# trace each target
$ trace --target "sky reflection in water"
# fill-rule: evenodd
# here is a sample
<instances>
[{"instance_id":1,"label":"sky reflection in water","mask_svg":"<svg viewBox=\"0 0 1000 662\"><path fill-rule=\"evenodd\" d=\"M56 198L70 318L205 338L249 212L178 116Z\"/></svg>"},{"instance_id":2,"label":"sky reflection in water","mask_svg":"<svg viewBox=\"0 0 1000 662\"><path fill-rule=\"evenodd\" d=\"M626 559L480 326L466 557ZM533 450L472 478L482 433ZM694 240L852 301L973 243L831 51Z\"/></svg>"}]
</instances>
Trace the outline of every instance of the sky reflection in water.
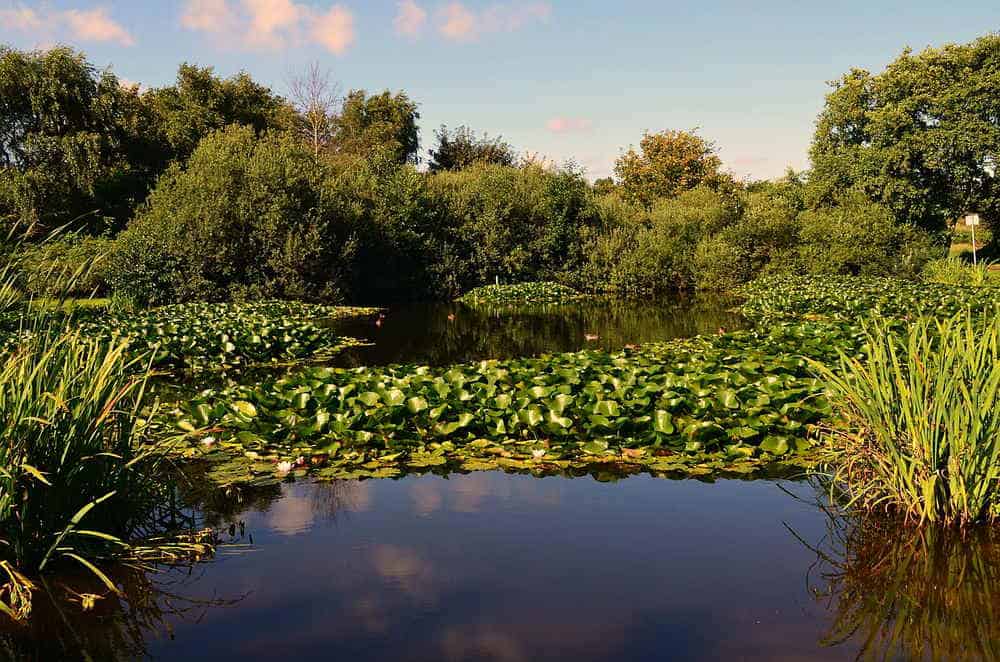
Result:
<instances>
[{"instance_id":1,"label":"sky reflection in water","mask_svg":"<svg viewBox=\"0 0 1000 662\"><path fill-rule=\"evenodd\" d=\"M792 536L784 525L815 541L824 536L824 518L816 509L783 493L775 483L724 481L715 484L636 477L609 485L588 479L534 478L496 473L478 473L444 479L434 476L330 485L293 484L267 510L243 515L255 543L252 551L222 557L187 592L194 597L248 594L236 608L210 609L199 624L176 623L173 640L151 641L150 652L161 659L325 659L396 660L683 659L851 659L856 652L850 645L822 649L818 643L828 625L826 611L807 593L805 577L816 555ZM808 497L812 490L801 484L790 487Z\"/></svg>"}]
</instances>

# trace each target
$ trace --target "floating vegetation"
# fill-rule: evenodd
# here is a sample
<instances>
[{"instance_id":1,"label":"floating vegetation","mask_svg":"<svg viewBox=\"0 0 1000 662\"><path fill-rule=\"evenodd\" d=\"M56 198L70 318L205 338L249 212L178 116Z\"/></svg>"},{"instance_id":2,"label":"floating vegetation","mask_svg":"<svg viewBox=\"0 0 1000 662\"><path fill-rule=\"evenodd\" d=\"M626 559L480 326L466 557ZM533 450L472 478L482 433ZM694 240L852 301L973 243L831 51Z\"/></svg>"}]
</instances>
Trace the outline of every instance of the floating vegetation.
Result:
<instances>
[{"instance_id":1,"label":"floating vegetation","mask_svg":"<svg viewBox=\"0 0 1000 662\"><path fill-rule=\"evenodd\" d=\"M348 347L364 344L357 339L339 336L330 329L319 326L316 322L375 314L378 309L368 308L326 306L293 302L272 301L244 304L215 304L197 303L172 305L133 314L112 314L82 324L85 334L108 339L126 338L132 354L147 352L152 354L153 365L158 368L210 369L224 367L242 367L280 362L327 359Z\"/></svg>"},{"instance_id":2,"label":"floating vegetation","mask_svg":"<svg viewBox=\"0 0 1000 662\"><path fill-rule=\"evenodd\" d=\"M750 319L759 324L770 323L778 319L801 318L816 320L842 320L855 321L867 316L911 320L921 316L949 317L968 309L981 312L1000 311L1000 287L970 287L962 288L936 283L924 283L888 278L867 278L840 276L815 276L797 277L781 276L760 279L744 287L742 292L747 299L741 310Z\"/></svg>"},{"instance_id":3,"label":"floating vegetation","mask_svg":"<svg viewBox=\"0 0 1000 662\"><path fill-rule=\"evenodd\" d=\"M508 305L528 305L557 304L578 301L587 297L583 294L567 286L549 281L529 282L514 284L488 285L473 289L461 297L459 301L469 304L501 306Z\"/></svg>"},{"instance_id":4,"label":"floating vegetation","mask_svg":"<svg viewBox=\"0 0 1000 662\"><path fill-rule=\"evenodd\" d=\"M240 385L201 393L178 409L176 425L199 440L195 447L233 450L258 463L255 470L277 475L313 467L321 478L394 476L408 469L450 464L465 470L492 468L576 470L603 465L704 475L723 469L746 474L769 462L816 450L809 433L829 412L822 383L810 374L806 359L789 354L773 354L756 350L758 343L775 347L796 345L803 339L790 327L783 337L750 333L646 346L616 354L588 351L502 361L486 361L443 369L414 366L351 369L309 368L256 385Z\"/></svg>"}]
</instances>

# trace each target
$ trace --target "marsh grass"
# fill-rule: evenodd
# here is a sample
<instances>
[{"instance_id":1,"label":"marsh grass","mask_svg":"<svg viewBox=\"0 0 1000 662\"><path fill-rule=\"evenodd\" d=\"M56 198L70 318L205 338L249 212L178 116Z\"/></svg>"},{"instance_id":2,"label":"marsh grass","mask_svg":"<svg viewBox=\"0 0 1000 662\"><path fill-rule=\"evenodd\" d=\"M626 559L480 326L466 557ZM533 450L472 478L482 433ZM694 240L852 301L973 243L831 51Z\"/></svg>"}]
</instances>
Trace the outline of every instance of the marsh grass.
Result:
<instances>
[{"instance_id":1,"label":"marsh grass","mask_svg":"<svg viewBox=\"0 0 1000 662\"><path fill-rule=\"evenodd\" d=\"M846 493L849 505L872 511L889 511L911 522L964 525L996 520L1000 475L1000 315L981 316L965 313L943 320L921 318L901 332L895 332L884 322L869 322L864 325L865 349L861 358L842 354L838 365L813 364L829 387L835 406L839 406L846 426L837 435L842 443L842 461L833 481Z\"/></svg>"},{"instance_id":2,"label":"marsh grass","mask_svg":"<svg viewBox=\"0 0 1000 662\"><path fill-rule=\"evenodd\" d=\"M994 263L984 259L977 264L972 264L964 260L956 258L947 258L930 261L925 267L922 273L924 280L929 282L961 286L982 286L994 284L1000 284L1000 280L993 271Z\"/></svg>"},{"instance_id":3,"label":"marsh grass","mask_svg":"<svg viewBox=\"0 0 1000 662\"><path fill-rule=\"evenodd\" d=\"M18 265L14 257L0 267L0 312L3 316L0 379L0 610L16 621L29 617L33 595L44 576L69 568L85 570L99 580L109 594L119 592L102 565L121 562L145 565L198 558L211 552L210 535L191 531L171 497L171 487L163 471L171 440L151 438L147 422L156 411L146 398L151 373L149 356L129 354L126 341L100 339L81 334L75 321L76 306L62 306L66 297L52 296L44 307L21 295L18 286ZM84 275L85 266L51 273L52 291L72 292L74 280Z\"/></svg>"}]
</instances>

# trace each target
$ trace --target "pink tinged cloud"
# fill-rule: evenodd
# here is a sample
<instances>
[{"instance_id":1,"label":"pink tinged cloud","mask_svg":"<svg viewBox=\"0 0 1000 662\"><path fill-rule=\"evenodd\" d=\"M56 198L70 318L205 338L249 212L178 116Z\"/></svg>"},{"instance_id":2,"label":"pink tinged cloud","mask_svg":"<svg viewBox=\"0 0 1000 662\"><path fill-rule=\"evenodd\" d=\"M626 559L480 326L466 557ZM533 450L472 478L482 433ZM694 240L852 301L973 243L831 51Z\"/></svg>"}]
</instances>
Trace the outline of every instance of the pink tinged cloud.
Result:
<instances>
[{"instance_id":1,"label":"pink tinged cloud","mask_svg":"<svg viewBox=\"0 0 1000 662\"><path fill-rule=\"evenodd\" d=\"M478 35L477 16L460 2L454 2L445 6L441 12L442 20L440 31L445 37L456 41L467 41L472 40Z\"/></svg>"},{"instance_id":2,"label":"pink tinged cloud","mask_svg":"<svg viewBox=\"0 0 1000 662\"><path fill-rule=\"evenodd\" d=\"M135 44L135 40L132 36L123 26L112 19L104 8L96 8L89 10L68 10L64 12L65 19L73 34L84 41L115 42L123 46L131 46Z\"/></svg>"},{"instance_id":3,"label":"pink tinged cloud","mask_svg":"<svg viewBox=\"0 0 1000 662\"><path fill-rule=\"evenodd\" d=\"M191 30L209 32L223 37L229 36L233 46L254 50L278 50L290 44L316 43L336 54L343 54L355 41L354 20L350 11L340 5L334 5L324 12L318 11L309 5L291 0L240 0L235 7L224 0L187 0L181 19L181 26Z\"/></svg>"},{"instance_id":4,"label":"pink tinged cloud","mask_svg":"<svg viewBox=\"0 0 1000 662\"><path fill-rule=\"evenodd\" d=\"M115 42L124 46L131 46L135 44L135 39L122 25L110 17L106 9L101 6L87 10L57 10L47 9L40 12L27 8L0 10L0 23L19 31L32 32L68 32L71 37L82 41L103 42Z\"/></svg>"},{"instance_id":5,"label":"pink tinged cloud","mask_svg":"<svg viewBox=\"0 0 1000 662\"><path fill-rule=\"evenodd\" d=\"M332 52L339 55L345 52L353 44L355 37L353 16L350 11L340 5L335 5L327 12L318 16L315 20L312 29L312 39Z\"/></svg>"},{"instance_id":6,"label":"pink tinged cloud","mask_svg":"<svg viewBox=\"0 0 1000 662\"><path fill-rule=\"evenodd\" d=\"M427 12L413 0L402 0L398 5L398 10L394 22L394 27L397 34L410 37L415 37L419 35L425 25L427 18Z\"/></svg>"},{"instance_id":7,"label":"pink tinged cloud","mask_svg":"<svg viewBox=\"0 0 1000 662\"><path fill-rule=\"evenodd\" d=\"M249 15L249 25L246 36L250 43L257 44L272 48L279 48L283 46L289 32L295 30L309 14L309 9L290 0L243 0L243 4Z\"/></svg>"},{"instance_id":8,"label":"pink tinged cloud","mask_svg":"<svg viewBox=\"0 0 1000 662\"><path fill-rule=\"evenodd\" d=\"M43 24L42 20L34 9L27 8L10 9L0 10L0 23L14 30L21 31L25 31L38 30L42 28Z\"/></svg>"},{"instance_id":9,"label":"pink tinged cloud","mask_svg":"<svg viewBox=\"0 0 1000 662\"><path fill-rule=\"evenodd\" d=\"M461 2L455 1L444 6L439 13L439 31L444 37L456 41L472 41L486 33L509 32L516 31L533 23L547 21L552 15L552 6L547 2L524 3L519 2L496 4L478 13L468 8Z\"/></svg>"},{"instance_id":10,"label":"pink tinged cloud","mask_svg":"<svg viewBox=\"0 0 1000 662\"><path fill-rule=\"evenodd\" d=\"M222 32L231 28L236 19L234 12L225 0L189 0L185 6L181 16L181 25L186 29L210 32Z\"/></svg>"},{"instance_id":11,"label":"pink tinged cloud","mask_svg":"<svg viewBox=\"0 0 1000 662\"><path fill-rule=\"evenodd\" d=\"M549 119L546 123L546 128L553 133L565 133L585 131L592 127L592 123L589 119L569 117L557 117Z\"/></svg>"}]
</instances>

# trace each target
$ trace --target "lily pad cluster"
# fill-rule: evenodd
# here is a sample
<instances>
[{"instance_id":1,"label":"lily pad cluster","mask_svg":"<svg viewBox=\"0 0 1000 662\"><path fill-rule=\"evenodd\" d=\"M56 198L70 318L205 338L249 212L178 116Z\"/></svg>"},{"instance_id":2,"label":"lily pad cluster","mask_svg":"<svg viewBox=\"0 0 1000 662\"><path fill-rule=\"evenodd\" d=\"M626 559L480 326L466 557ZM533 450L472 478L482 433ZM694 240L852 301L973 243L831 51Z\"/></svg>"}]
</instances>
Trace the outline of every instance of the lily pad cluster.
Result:
<instances>
[{"instance_id":1,"label":"lily pad cluster","mask_svg":"<svg viewBox=\"0 0 1000 662\"><path fill-rule=\"evenodd\" d=\"M462 302L475 305L526 305L557 304L578 301L587 297L570 287L549 281L512 284L488 285L473 289L458 299Z\"/></svg>"},{"instance_id":2,"label":"lily pad cluster","mask_svg":"<svg viewBox=\"0 0 1000 662\"><path fill-rule=\"evenodd\" d=\"M438 369L419 366L350 369L310 368L257 385L240 385L201 393L178 409L176 425L213 446L238 450L273 472L281 461L315 464L321 476L341 478L368 474L385 475L412 468L450 464L466 469L495 467L499 460L528 464L511 468L578 468L611 464L664 472L727 469L748 472L769 461L811 450L810 429L830 413L822 385L810 373L806 360L792 355L774 355L755 350L756 337L749 333L721 342L705 339L649 345L615 354L587 351L504 361L487 361Z\"/></svg>"},{"instance_id":3,"label":"lily pad cluster","mask_svg":"<svg viewBox=\"0 0 1000 662\"><path fill-rule=\"evenodd\" d=\"M325 306L295 302L267 301L247 304L223 303L214 304L202 303L177 304L135 314L110 314L82 324L83 332L109 338L127 337L135 352L151 352L154 366L161 368L185 368L198 369L255 365L330 357L345 348L361 344L359 340L340 336L317 323L324 320L374 314L377 309Z\"/></svg>"},{"instance_id":4,"label":"lily pad cluster","mask_svg":"<svg viewBox=\"0 0 1000 662\"><path fill-rule=\"evenodd\" d=\"M876 316L881 318L914 319L921 316L949 317L966 309L983 311L1000 310L1000 287L956 287L948 285L887 278L836 276L779 276L759 279L744 287L742 293L747 298L741 309L745 316L759 324L795 317L818 320L856 320L868 316Z\"/></svg>"}]
</instances>

